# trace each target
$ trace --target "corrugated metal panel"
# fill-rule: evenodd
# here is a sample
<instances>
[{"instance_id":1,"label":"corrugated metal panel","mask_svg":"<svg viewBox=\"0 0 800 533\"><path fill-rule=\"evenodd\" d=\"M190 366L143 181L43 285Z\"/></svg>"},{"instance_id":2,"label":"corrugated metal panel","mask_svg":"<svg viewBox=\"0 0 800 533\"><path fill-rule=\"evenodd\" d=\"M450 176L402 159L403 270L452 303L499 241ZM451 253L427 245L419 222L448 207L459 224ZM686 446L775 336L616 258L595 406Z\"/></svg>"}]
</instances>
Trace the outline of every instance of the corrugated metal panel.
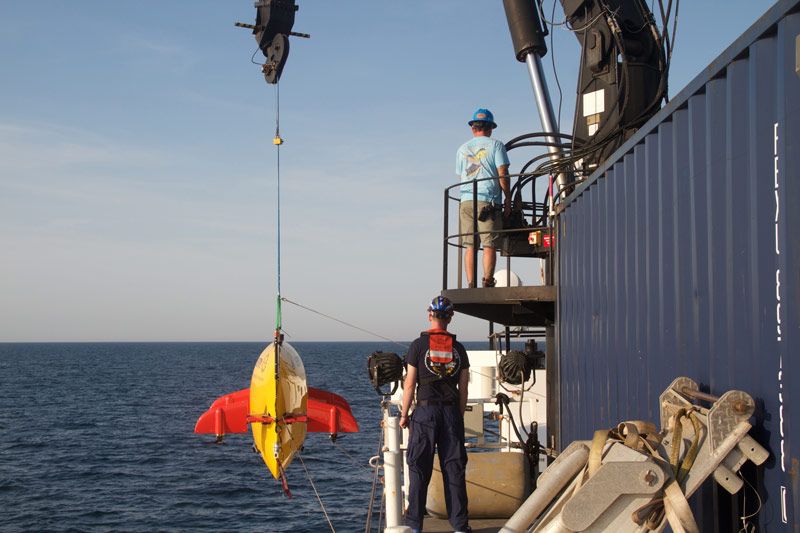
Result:
<instances>
[{"instance_id":1,"label":"corrugated metal panel","mask_svg":"<svg viewBox=\"0 0 800 533\"><path fill-rule=\"evenodd\" d=\"M800 2L780 1L568 199L558 222L558 348L562 446L576 439L590 439L594 430L632 419L659 420L658 395L677 376L689 376L714 395L734 388L751 394L757 402L754 437L774 454L756 477L764 505L757 519L765 530L799 529L800 517L800 427L794 424L800 404L800 290L800 76L796 70L800 25ZM694 504L703 531L738 530L739 503L708 483ZM758 504L750 491L746 510L753 512Z\"/></svg>"}]
</instances>

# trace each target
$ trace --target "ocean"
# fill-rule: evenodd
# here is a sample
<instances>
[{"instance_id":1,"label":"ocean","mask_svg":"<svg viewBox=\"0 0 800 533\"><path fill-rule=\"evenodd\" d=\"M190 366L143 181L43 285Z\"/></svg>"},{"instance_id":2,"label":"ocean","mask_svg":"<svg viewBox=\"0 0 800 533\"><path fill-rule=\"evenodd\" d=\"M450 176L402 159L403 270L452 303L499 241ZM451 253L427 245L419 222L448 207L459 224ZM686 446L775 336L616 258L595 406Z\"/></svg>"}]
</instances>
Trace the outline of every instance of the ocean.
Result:
<instances>
[{"instance_id":1,"label":"ocean","mask_svg":"<svg viewBox=\"0 0 800 533\"><path fill-rule=\"evenodd\" d=\"M334 446L326 433L308 433L301 460L295 459L286 472L293 499L286 498L279 481L274 480L260 457L253 452L251 434L228 435L220 445L214 443L214 436L193 434L195 422L217 397L248 387L252 368L267 343L0 343L0 531L189 531L206 530L280 532L364 532L374 472L367 464L378 452L380 433L380 398L368 380L365 360L375 349L405 354L404 348L388 342L291 342L303 359L309 385L346 397L358 422L360 433L341 435ZM377 531L380 510L375 506L372 531ZM312 487L312 481L330 520L330 526ZM485 349L486 343L464 343Z\"/></svg>"}]
</instances>

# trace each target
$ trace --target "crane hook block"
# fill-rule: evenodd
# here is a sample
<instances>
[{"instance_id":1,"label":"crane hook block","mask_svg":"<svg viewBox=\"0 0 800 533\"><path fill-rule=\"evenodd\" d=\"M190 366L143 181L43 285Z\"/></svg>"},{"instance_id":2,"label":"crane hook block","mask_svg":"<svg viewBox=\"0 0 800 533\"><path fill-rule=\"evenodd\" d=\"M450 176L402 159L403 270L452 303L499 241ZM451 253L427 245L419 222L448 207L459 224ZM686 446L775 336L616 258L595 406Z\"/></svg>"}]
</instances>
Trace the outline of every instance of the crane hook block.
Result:
<instances>
[{"instance_id":1,"label":"crane hook block","mask_svg":"<svg viewBox=\"0 0 800 533\"><path fill-rule=\"evenodd\" d=\"M254 5L257 11L253 33L260 49L267 59L263 69L267 83L274 84L278 82L288 57L289 49L288 37L291 33L294 22L296 12L298 8L294 0L258 0Z\"/></svg>"}]
</instances>

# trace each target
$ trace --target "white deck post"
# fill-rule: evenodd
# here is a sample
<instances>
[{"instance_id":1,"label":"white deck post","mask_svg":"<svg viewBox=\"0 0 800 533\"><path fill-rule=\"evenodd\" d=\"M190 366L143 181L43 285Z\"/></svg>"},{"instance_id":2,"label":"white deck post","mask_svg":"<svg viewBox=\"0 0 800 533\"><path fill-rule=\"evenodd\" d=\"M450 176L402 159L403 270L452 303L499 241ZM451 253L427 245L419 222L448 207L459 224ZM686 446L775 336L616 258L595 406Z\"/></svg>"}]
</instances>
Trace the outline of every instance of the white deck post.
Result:
<instances>
[{"instance_id":1,"label":"white deck post","mask_svg":"<svg viewBox=\"0 0 800 533\"><path fill-rule=\"evenodd\" d=\"M401 483L402 453L400 449L399 419L395 416L390 416L388 407L384 412L385 445L384 451L385 490L386 514L386 532L399 532L407 530L403 526L403 507Z\"/></svg>"}]
</instances>

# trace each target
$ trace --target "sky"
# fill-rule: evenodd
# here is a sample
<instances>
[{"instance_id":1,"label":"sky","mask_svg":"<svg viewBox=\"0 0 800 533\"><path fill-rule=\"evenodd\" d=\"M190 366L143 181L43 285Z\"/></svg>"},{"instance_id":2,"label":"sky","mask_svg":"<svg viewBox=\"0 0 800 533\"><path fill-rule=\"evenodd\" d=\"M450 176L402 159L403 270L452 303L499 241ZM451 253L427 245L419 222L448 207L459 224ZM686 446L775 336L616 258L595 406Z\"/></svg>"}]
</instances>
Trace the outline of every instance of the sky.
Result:
<instances>
[{"instance_id":1,"label":"sky","mask_svg":"<svg viewBox=\"0 0 800 533\"><path fill-rule=\"evenodd\" d=\"M541 129L526 66L515 59L501 0L369 1L300 0L293 31L311 34L311 39L291 38L288 60L278 88L265 83L258 66L250 61L257 44L249 30L234 27L234 22L254 23L253 0L220 0L111 2L95 0L4 0L0 10L0 342L145 341L269 341L275 328L278 283L277 194L280 175L280 295L315 312L284 302L282 325L289 341L408 341L428 327L425 308L442 287L443 190L456 182L455 150L472 135L466 123L477 108L490 108L498 124L493 136L503 141ZM698 0L681 3L670 80L672 97L773 5L763 0ZM564 132L571 130L579 50L577 39L560 26L553 29L551 51L543 58L548 85ZM450 328L463 340L484 340L488 325L457 314ZM540 284L539 261L519 262L512 267L525 284ZM535 153L510 152L512 174ZM545 0L545 12L562 21L561 5ZM273 146L278 108L282 147Z\"/></svg>"}]
</instances>

